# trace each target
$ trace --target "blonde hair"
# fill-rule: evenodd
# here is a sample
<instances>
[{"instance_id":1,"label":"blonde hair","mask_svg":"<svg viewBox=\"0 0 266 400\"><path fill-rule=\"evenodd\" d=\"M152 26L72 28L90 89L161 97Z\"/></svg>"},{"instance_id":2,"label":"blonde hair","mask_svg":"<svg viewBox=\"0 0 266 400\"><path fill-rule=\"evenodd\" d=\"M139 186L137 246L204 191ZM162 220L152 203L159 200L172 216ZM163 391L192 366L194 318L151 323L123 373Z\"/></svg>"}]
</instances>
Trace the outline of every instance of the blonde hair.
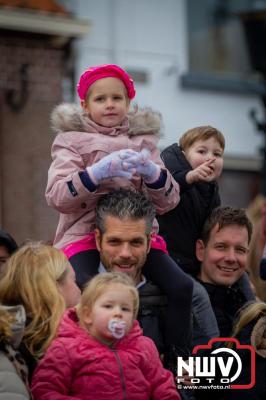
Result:
<instances>
[{"instance_id":1,"label":"blonde hair","mask_svg":"<svg viewBox=\"0 0 266 400\"><path fill-rule=\"evenodd\" d=\"M211 126L200 126L189 130L184 133L179 140L179 145L182 150L185 151L189 148L197 141L202 140L206 140L212 137L217 140L223 151L225 147L225 140L223 135L220 131L215 128Z\"/></svg>"},{"instance_id":2,"label":"blonde hair","mask_svg":"<svg viewBox=\"0 0 266 400\"><path fill-rule=\"evenodd\" d=\"M113 284L119 284L123 285L128 288L129 292L133 298L133 316L135 320L138 312L139 304L139 297L137 289L135 288L133 280L127 275L122 273L116 272L110 272L96 275L88 284L84 290L81 296L81 300L78 309L78 315L82 318L82 311L85 307L90 313L96 301L104 292L107 287Z\"/></svg>"},{"instance_id":3,"label":"blonde hair","mask_svg":"<svg viewBox=\"0 0 266 400\"><path fill-rule=\"evenodd\" d=\"M60 319L65 309L65 301L58 289L57 282L61 280L66 273L67 267L67 258L62 252L52 246L43 244L39 242L32 242L26 244L10 257L4 267L0 281L0 303L7 305L15 305L22 304L26 310L27 321L24 333L23 340L28 349L36 358L40 358L43 354L56 334Z\"/></svg>"},{"instance_id":4,"label":"blonde hair","mask_svg":"<svg viewBox=\"0 0 266 400\"><path fill-rule=\"evenodd\" d=\"M261 316L266 316L266 303L264 302L252 302L254 303L250 303L242 308L239 313L239 316L234 326L232 336L234 337L238 335L246 325L248 325L251 321L256 319Z\"/></svg>"},{"instance_id":5,"label":"blonde hair","mask_svg":"<svg viewBox=\"0 0 266 400\"><path fill-rule=\"evenodd\" d=\"M260 277L260 264L265 244L265 239L263 229L263 207L266 201L266 197L259 193L251 202L247 209L247 213L253 225L253 232L250 243L249 248L248 259L247 264L247 268L250 274L250 278L255 287L256 294L261 301L266 301L266 281L263 281Z\"/></svg>"}]
</instances>

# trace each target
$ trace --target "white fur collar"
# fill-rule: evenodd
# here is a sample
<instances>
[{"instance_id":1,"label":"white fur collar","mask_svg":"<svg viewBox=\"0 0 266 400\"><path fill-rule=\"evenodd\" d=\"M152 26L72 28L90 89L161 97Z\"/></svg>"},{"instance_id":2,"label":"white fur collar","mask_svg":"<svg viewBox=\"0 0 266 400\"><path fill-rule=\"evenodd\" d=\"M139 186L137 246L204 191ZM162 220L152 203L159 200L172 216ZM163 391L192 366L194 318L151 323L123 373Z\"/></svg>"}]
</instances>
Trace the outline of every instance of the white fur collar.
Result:
<instances>
[{"instance_id":1,"label":"white fur collar","mask_svg":"<svg viewBox=\"0 0 266 400\"><path fill-rule=\"evenodd\" d=\"M51 122L53 131L57 133L72 131L86 131L86 126L88 121L88 117L78 105L66 103L56 106L51 115ZM148 134L153 134L161 138L162 134L163 126L161 114L152 110L153 109L147 107L143 108L138 108L136 107L128 113L129 127L129 136Z\"/></svg>"}]
</instances>

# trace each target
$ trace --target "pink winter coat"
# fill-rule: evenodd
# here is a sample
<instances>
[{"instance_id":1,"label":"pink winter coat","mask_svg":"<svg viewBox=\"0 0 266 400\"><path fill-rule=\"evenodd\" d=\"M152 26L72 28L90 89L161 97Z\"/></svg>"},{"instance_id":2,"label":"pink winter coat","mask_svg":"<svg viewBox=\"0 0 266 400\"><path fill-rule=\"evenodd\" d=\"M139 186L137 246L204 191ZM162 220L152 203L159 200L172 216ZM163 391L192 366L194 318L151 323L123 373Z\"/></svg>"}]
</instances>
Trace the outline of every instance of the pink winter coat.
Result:
<instances>
[{"instance_id":1,"label":"pink winter coat","mask_svg":"<svg viewBox=\"0 0 266 400\"><path fill-rule=\"evenodd\" d=\"M157 144L160 137L160 116L149 109L145 109L128 116L119 127L113 128L102 127L90 120L77 106L69 104L62 104L55 109L52 116L53 127L58 134L53 143L51 153L53 160L48 173L48 181L46 191L46 198L49 205L60 212L59 222L55 236L54 245L59 248L64 247L70 243L83 239L89 232L94 230L95 214L95 208L100 197L115 188L131 186L146 194L154 204L158 214L162 214L174 208L179 203L179 185L165 168L161 160ZM153 161L166 171L167 179L164 188L156 189L148 187L140 177L136 175L130 181L124 178L115 178L102 181L95 191L91 192L82 183L79 173L111 152L127 148L138 151L144 148L149 149ZM158 231L158 225L155 221L154 228L154 234Z\"/></svg>"},{"instance_id":2,"label":"pink winter coat","mask_svg":"<svg viewBox=\"0 0 266 400\"><path fill-rule=\"evenodd\" d=\"M152 340L143 336L137 320L128 335L119 341L111 348L99 342L78 325L77 316L74 309L69 309L63 317L59 330L59 335L52 343L44 357L39 364L32 379L32 393L35 400L62 400L66 399L97 400L181 400L175 386L173 376L171 372L163 368L156 348Z\"/></svg>"}]
</instances>

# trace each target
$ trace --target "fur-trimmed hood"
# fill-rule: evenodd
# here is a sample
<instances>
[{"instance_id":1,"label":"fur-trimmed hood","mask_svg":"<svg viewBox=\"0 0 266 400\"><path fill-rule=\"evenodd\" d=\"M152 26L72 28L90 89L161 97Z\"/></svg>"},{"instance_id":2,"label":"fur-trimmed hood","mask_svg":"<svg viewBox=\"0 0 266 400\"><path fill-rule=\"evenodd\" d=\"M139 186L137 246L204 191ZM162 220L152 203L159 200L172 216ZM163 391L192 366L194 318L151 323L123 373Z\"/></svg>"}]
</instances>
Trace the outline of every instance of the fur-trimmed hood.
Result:
<instances>
[{"instance_id":1,"label":"fur-trimmed hood","mask_svg":"<svg viewBox=\"0 0 266 400\"><path fill-rule=\"evenodd\" d=\"M83 111L80 106L74 104L64 103L55 107L51 115L51 125L52 129L56 134L59 133L73 131L84 132L88 131L89 127L92 127L94 131L99 125L90 120L88 116ZM163 126L161 114L152 110L153 109L147 107L143 108L136 107L128 113L125 123L128 127L128 135L131 136L147 134L153 134L158 137L163 137Z\"/></svg>"},{"instance_id":2,"label":"fur-trimmed hood","mask_svg":"<svg viewBox=\"0 0 266 400\"><path fill-rule=\"evenodd\" d=\"M252 331L251 338L251 344L255 349L256 352L261 356L265 358L266 358L266 316L262 316L256 323Z\"/></svg>"},{"instance_id":3,"label":"fur-trimmed hood","mask_svg":"<svg viewBox=\"0 0 266 400\"><path fill-rule=\"evenodd\" d=\"M24 331L26 320L26 315L24 307L22 305L10 306L0 305L0 320L1 340L5 340L11 343L14 348L18 347L22 339Z\"/></svg>"}]
</instances>

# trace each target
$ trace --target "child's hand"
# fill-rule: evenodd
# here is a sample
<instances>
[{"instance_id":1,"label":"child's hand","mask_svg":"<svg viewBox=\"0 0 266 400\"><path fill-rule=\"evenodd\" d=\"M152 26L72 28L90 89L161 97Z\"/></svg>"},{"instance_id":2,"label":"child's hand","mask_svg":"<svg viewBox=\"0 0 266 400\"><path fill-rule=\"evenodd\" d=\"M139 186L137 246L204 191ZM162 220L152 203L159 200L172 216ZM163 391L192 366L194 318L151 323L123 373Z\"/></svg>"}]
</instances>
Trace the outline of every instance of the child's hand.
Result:
<instances>
[{"instance_id":1,"label":"child's hand","mask_svg":"<svg viewBox=\"0 0 266 400\"><path fill-rule=\"evenodd\" d=\"M137 173L142 176L145 182L150 183L154 182L159 178L161 170L159 166L152 161L150 159L150 153L147 149L143 149L139 152L135 152L135 154L127 159L127 162L131 163L131 165L135 167L136 173Z\"/></svg>"},{"instance_id":2,"label":"child's hand","mask_svg":"<svg viewBox=\"0 0 266 400\"><path fill-rule=\"evenodd\" d=\"M186 176L186 180L188 184L191 184L198 181L202 181L209 182L213 179L212 175L214 170L214 166L215 158L213 158L209 160L200 165L196 168L188 172Z\"/></svg>"},{"instance_id":3,"label":"child's hand","mask_svg":"<svg viewBox=\"0 0 266 400\"><path fill-rule=\"evenodd\" d=\"M87 168L87 171L90 177L97 186L101 180L110 178L115 177L124 177L128 179L132 179L132 176L136 171L133 165L126 160L137 152L128 149L116 151L104 157L90 167Z\"/></svg>"}]
</instances>

